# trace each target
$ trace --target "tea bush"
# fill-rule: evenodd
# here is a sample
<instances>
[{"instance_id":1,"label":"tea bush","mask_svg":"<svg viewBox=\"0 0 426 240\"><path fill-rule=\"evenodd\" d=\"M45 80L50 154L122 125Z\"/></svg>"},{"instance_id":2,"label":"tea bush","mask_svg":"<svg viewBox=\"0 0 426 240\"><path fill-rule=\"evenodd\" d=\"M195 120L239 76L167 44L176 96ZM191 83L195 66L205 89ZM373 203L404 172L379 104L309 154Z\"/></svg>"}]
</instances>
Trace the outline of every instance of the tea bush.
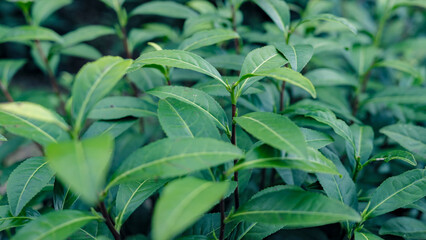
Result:
<instances>
[{"instance_id":1,"label":"tea bush","mask_svg":"<svg viewBox=\"0 0 426 240\"><path fill-rule=\"evenodd\" d=\"M426 90L424 80L426 67L426 0L321 0L299 1L293 0L143 1L106 0L98 1L46 0L11 0L0 3L0 71L2 96L0 106L1 173L0 238L17 240L40 239L150 239L158 240L233 239L255 240L262 239L426 239L426 225L424 213L426 209Z\"/></svg>"}]
</instances>

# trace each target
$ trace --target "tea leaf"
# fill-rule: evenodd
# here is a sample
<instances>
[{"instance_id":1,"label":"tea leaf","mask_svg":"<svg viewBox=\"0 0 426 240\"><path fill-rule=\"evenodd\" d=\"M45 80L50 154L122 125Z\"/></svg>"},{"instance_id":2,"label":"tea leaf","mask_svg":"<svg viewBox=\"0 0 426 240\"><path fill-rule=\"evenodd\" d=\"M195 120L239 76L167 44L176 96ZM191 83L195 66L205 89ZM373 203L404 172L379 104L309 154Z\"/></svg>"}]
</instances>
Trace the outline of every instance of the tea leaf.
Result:
<instances>
[{"instance_id":1,"label":"tea leaf","mask_svg":"<svg viewBox=\"0 0 426 240\"><path fill-rule=\"evenodd\" d=\"M422 221L413 218L405 217L397 217L389 220L384 223L380 229L379 234L382 235L390 235L399 236L408 239L422 239L426 238L426 224Z\"/></svg>"},{"instance_id":2,"label":"tea leaf","mask_svg":"<svg viewBox=\"0 0 426 240\"><path fill-rule=\"evenodd\" d=\"M367 162L376 161L381 161L388 162L392 160L397 160L395 159L401 160L411 165L416 166L417 164L414 155L409 152L401 150L389 150L391 151L386 151L375 155Z\"/></svg>"},{"instance_id":3,"label":"tea leaf","mask_svg":"<svg viewBox=\"0 0 426 240\"><path fill-rule=\"evenodd\" d=\"M383 239L369 232L364 231L360 232L356 231L354 234L355 240L383 240Z\"/></svg>"},{"instance_id":4,"label":"tea leaf","mask_svg":"<svg viewBox=\"0 0 426 240\"><path fill-rule=\"evenodd\" d=\"M306 18L302 19L302 21L298 23L298 24L296 27L302 24L310 22L319 21L328 21L335 22L341 24L355 34L358 32L356 26L349 22L347 19L330 14L318 14L320 15L316 15Z\"/></svg>"},{"instance_id":5,"label":"tea leaf","mask_svg":"<svg viewBox=\"0 0 426 240\"><path fill-rule=\"evenodd\" d=\"M185 6L180 4L173 1L161 1L163 2L151 1L153 2L148 2L138 6L130 14L130 16L141 15L156 15L173 18L184 19L191 17L199 15L191 9Z\"/></svg>"},{"instance_id":6,"label":"tea leaf","mask_svg":"<svg viewBox=\"0 0 426 240\"><path fill-rule=\"evenodd\" d=\"M409 124L393 124L395 125L390 125L380 129L380 132L384 134L390 138L395 141L408 150L421 156L426 157L426 128Z\"/></svg>"},{"instance_id":7,"label":"tea leaf","mask_svg":"<svg viewBox=\"0 0 426 240\"><path fill-rule=\"evenodd\" d=\"M281 31L286 32L287 32L290 25L290 10L286 2L285 1L275 0L254 0L254 1L273 21Z\"/></svg>"},{"instance_id":8,"label":"tea leaf","mask_svg":"<svg viewBox=\"0 0 426 240\"><path fill-rule=\"evenodd\" d=\"M2 231L21 226L32 220L32 217L22 216L13 216L10 212L10 207L7 205L4 205L0 206L0 231Z\"/></svg>"},{"instance_id":9,"label":"tea leaf","mask_svg":"<svg viewBox=\"0 0 426 240\"><path fill-rule=\"evenodd\" d=\"M71 1L73 0L57 0L53 1L47 0L37 0L32 7L32 16L33 24L38 25L39 25L50 15L54 12L63 7L73 2Z\"/></svg>"},{"instance_id":10,"label":"tea leaf","mask_svg":"<svg viewBox=\"0 0 426 240\"><path fill-rule=\"evenodd\" d=\"M63 36L63 41L62 46L65 47L69 47L83 42L90 41L102 36L114 34L114 29L107 27L99 25L89 25L87 26L81 27L64 35Z\"/></svg>"},{"instance_id":11,"label":"tea leaf","mask_svg":"<svg viewBox=\"0 0 426 240\"><path fill-rule=\"evenodd\" d=\"M41 27L35 26L20 26L12 28L11 28L5 33L1 35L0 36L0 43L9 42L23 42L31 40L50 41L58 42L62 42L63 41L61 37L55 32L49 29Z\"/></svg>"},{"instance_id":12,"label":"tea leaf","mask_svg":"<svg viewBox=\"0 0 426 240\"><path fill-rule=\"evenodd\" d=\"M207 46L226 41L232 39L239 38L239 34L231 30L223 29L214 29L212 30L207 30L195 33L194 35L189 38L185 39L179 46L179 49L187 51L191 51L202 47Z\"/></svg>"},{"instance_id":13,"label":"tea leaf","mask_svg":"<svg viewBox=\"0 0 426 240\"><path fill-rule=\"evenodd\" d=\"M294 46L289 44L289 45L282 43L274 43L274 45L284 56L289 62L293 70L299 72L304 68L311 58L314 52L314 48L310 45L305 44L303 45L299 44L295 45Z\"/></svg>"},{"instance_id":14,"label":"tea leaf","mask_svg":"<svg viewBox=\"0 0 426 240\"><path fill-rule=\"evenodd\" d=\"M9 84L11 81L16 72L26 63L26 59L4 59L0 60L0 80L3 86L7 89Z\"/></svg>"},{"instance_id":15,"label":"tea leaf","mask_svg":"<svg viewBox=\"0 0 426 240\"><path fill-rule=\"evenodd\" d=\"M105 120L118 119L123 118L128 116L139 117L143 117L156 116L156 106L152 103L145 100L134 97L122 96L116 96L112 97L108 97L103 99L96 104L89 113L88 118L95 119L101 119Z\"/></svg>"}]
</instances>

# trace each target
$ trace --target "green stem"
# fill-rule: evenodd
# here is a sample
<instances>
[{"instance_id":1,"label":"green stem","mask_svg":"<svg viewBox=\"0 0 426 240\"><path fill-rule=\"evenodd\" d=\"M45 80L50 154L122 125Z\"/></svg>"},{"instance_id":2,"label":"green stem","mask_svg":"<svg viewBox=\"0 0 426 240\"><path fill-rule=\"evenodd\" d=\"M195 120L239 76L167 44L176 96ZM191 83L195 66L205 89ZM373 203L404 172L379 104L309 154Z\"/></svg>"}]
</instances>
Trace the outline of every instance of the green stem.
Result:
<instances>
[{"instance_id":1,"label":"green stem","mask_svg":"<svg viewBox=\"0 0 426 240\"><path fill-rule=\"evenodd\" d=\"M108 228L112 234L115 240L121 240L121 236L120 235L115 228L115 225L112 219L108 213L105 205L104 202L101 201L98 206L101 213L105 220L106 224Z\"/></svg>"},{"instance_id":2,"label":"green stem","mask_svg":"<svg viewBox=\"0 0 426 240\"><path fill-rule=\"evenodd\" d=\"M14 100L7 89L2 83L1 78L0 80L0 87L8 102L14 102Z\"/></svg>"}]
</instances>

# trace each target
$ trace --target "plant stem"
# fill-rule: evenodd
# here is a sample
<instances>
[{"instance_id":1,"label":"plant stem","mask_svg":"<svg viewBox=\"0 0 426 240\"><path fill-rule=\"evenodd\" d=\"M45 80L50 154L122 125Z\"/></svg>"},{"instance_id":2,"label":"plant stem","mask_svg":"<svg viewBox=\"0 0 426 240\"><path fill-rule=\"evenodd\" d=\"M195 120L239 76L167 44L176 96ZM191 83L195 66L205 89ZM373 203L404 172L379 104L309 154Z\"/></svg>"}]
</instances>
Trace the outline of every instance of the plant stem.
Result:
<instances>
[{"instance_id":1,"label":"plant stem","mask_svg":"<svg viewBox=\"0 0 426 240\"><path fill-rule=\"evenodd\" d=\"M236 10L234 6L235 5L231 5L232 19L232 27L234 32L237 32L236 19ZM235 38L234 41L235 50L237 54L240 54L241 50L241 48L240 43L238 38Z\"/></svg>"},{"instance_id":2,"label":"plant stem","mask_svg":"<svg viewBox=\"0 0 426 240\"><path fill-rule=\"evenodd\" d=\"M234 121L234 119L236 112L236 104L232 104L232 128L231 143L234 145L236 145L236 125ZM238 182L237 183L237 186L234 192L235 207L236 211L239 207L239 197L238 178L238 171L235 171L234 174L234 181ZM235 159L234 162L234 166L238 163L238 159Z\"/></svg>"},{"instance_id":3,"label":"plant stem","mask_svg":"<svg viewBox=\"0 0 426 240\"><path fill-rule=\"evenodd\" d=\"M125 27L122 26L121 29L122 35L123 39L122 37L123 46L126 56L128 59L132 59L132 55L129 49L128 43L127 32L125 28Z\"/></svg>"},{"instance_id":4,"label":"plant stem","mask_svg":"<svg viewBox=\"0 0 426 240\"><path fill-rule=\"evenodd\" d=\"M224 222L225 218L225 203L223 197L220 202L220 233L219 240L224 240L224 236L225 224Z\"/></svg>"},{"instance_id":5,"label":"plant stem","mask_svg":"<svg viewBox=\"0 0 426 240\"><path fill-rule=\"evenodd\" d=\"M115 228L115 225L112 219L109 215L107 211L106 207L103 201L101 201L98 206L100 211L106 222L106 224L108 228L114 237L115 240L119 240L121 239L120 235Z\"/></svg>"},{"instance_id":6,"label":"plant stem","mask_svg":"<svg viewBox=\"0 0 426 240\"><path fill-rule=\"evenodd\" d=\"M352 104L352 115L355 116L356 116L359 106L359 96L366 91L368 82L371 74L371 70L374 63L372 65L367 71L361 78L361 86L360 91L358 91L354 94L356 94Z\"/></svg>"},{"instance_id":7,"label":"plant stem","mask_svg":"<svg viewBox=\"0 0 426 240\"><path fill-rule=\"evenodd\" d=\"M281 86L280 97L280 105L279 110L281 113L284 109L284 101L285 87L286 83L284 80Z\"/></svg>"},{"instance_id":8,"label":"plant stem","mask_svg":"<svg viewBox=\"0 0 426 240\"><path fill-rule=\"evenodd\" d=\"M35 45L40 56L41 57L44 64L49 77L50 83L53 89L59 100L60 104L60 109L61 113L65 114L65 103L62 98L60 93L60 89L58 83L58 82L49 64L48 60L41 47L41 45L39 40L35 40Z\"/></svg>"},{"instance_id":9,"label":"plant stem","mask_svg":"<svg viewBox=\"0 0 426 240\"><path fill-rule=\"evenodd\" d=\"M6 88L2 83L0 79L0 87L8 102L13 102L14 100L7 89Z\"/></svg>"},{"instance_id":10,"label":"plant stem","mask_svg":"<svg viewBox=\"0 0 426 240\"><path fill-rule=\"evenodd\" d=\"M353 179L354 182L356 182L357 177L360 170L362 170L363 166L363 165L360 164L360 158L358 157L357 156L356 163L352 179Z\"/></svg>"}]
</instances>

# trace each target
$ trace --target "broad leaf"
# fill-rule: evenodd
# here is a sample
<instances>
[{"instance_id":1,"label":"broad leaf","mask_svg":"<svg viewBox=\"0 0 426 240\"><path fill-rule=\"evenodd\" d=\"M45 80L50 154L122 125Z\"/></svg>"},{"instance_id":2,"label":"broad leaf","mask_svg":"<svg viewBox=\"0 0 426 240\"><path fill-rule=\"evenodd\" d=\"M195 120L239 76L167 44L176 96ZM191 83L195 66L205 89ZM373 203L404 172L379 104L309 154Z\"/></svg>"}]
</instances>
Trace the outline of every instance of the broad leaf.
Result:
<instances>
[{"instance_id":1,"label":"broad leaf","mask_svg":"<svg viewBox=\"0 0 426 240\"><path fill-rule=\"evenodd\" d=\"M403 207L420 199L426 196L426 169L414 169L416 170L411 170L397 176L391 177L387 179L376 189L372 195L368 207L364 211L362 215L364 220L366 219L381 215L399 208Z\"/></svg>"},{"instance_id":2,"label":"broad leaf","mask_svg":"<svg viewBox=\"0 0 426 240\"><path fill-rule=\"evenodd\" d=\"M54 174L42 157L36 157L34 158L30 158L26 160L22 163L13 171L8 180L7 189L7 195L11 212L14 216L18 216L27 203L49 183Z\"/></svg>"},{"instance_id":3,"label":"broad leaf","mask_svg":"<svg viewBox=\"0 0 426 240\"><path fill-rule=\"evenodd\" d=\"M197 16L197 13L191 9L185 6L173 1L160 1L162 2L155 1L151 1L153 2L148 2L138 6L130 14L130 16L139 15L156 15L173 18L184 19L191 17Z\"/></svg>"},{"instance_id":4,"label":"broad leaf","mask_svg":"<svg viewBox=\"0 0 426 240\"><path fill-rule=\"evenodd\" d=\"M195 33L194 35L189 38L186 39L179 45L179 49L189 51L191 51L202 47L211 45L222 42L232 39L239 38L239 34L231 30L225 29L214 29L212 30L208 30Z\"/></svg>"},{"instance_id":5,"label":"broad leaf","mask_svg":"<svg viewBox=\"0 0 426 240\"><path fill-rule=\"evenodd\" d=\"M197 220L204 213L214 206L226 192L230 184L226 182L210 182L190 177L187 178L176 180L167 185L164 190L154 209L153 224L153 238L159 240L164 240L171 239L176 235L184 230Z\"/></svg>"},{"instance_id":6,"label":"broad leaf","mask_svg":"<svg viewBox=\"0 0 426 240\"><path fill-rule=\"evenodd\" d=\"M319 149L325 146L334 142L334 139L329 135L325 133L310 129L306 128L300 128L306 140L306 142L308 145L309 146L316 149Z\"/></svg>"},{"instance_id":7,"label":"broad leaf","mask_svg":"<svg viewBox=\"0 0 426 240\"><path fill-rule=\"evenodd\" d=\"M264 112L253 112L240 117L234 118L237 123L245 130L251 134L269 145L279 149L287 151L301 157L307 156L307 145L304 137L299 127L286 117L277 114Z\"/></svg>"},{"instance_id":8,"label":"broad leaf","mask_svg":"<svg viewBox=\"0 0 426 240\"><path fill-rule=\"evenodd\" d=\"M190 70L202 73L211 77L217 80L221 83L226 87L227 85L223 80L221 76L217 70L209 63L205 60L199 56L193 53L187 51L179 50L160 50L142 54L139 58L135 60L135 66L152 65L150 64L158 65L162 65Z\"/></svg>"},{"instance_id":9,"label":"broad leaf","mask_svg":"<svg viewBox=\"0 0 426 240\"><path fill-rule=\"evenodd\" d=\"M393 87L388 87L373 95L372 97L366 100L363 104L367 105L368 104L384 104L388 105L393 104L419 104L426 105L426 96L424 93L424 88L420 87L411 87L407 88Z\"/></svg>"},{"instance_id":10,"label":"broad leaf","mask_svg":"<svg viewBox=\"0 0 426 240\"><path fill-rule=\"evenodd\" d=\"M97 61L89 63L83 66L77 75L72 90L72 114L75 119L75 131L78 133L83 126L84 121L87 115L94 105L112 90L112 89L124 75L127 69L131 64L133 60L124 60L119 57L114 57L108 56L97 60Z\"/></svg>"},{"instance_id":11,"label":"broad leaf","mask_svg":"<svg viewBox=\"0 0 426 240\"><path fill-rule=\"evenodd\" d=\"M284 56L289 62L293 70L299 72L304 68L311 58L313 54L314 50L312 46L307 44L303 45L299 44L295 45L294 46L289 44L289 45L282 43L274 43L274 45Z\"/></svg>"},{"instance_id":12,"label":"broad leaf","mask_svg":"<svg viewBox=\"0 0 426 240\"><path fill-rule=\"evenodd\" d=\"M0 135L0 141L7 141L7 138L5 137L1 134Z\"/></svg>"},{"instance_id":13,"label":"broad leaf","mask_svg":"<svg viewBox=\"0 0 426 240\"><path fill-rule=\"evenodd\" d=\"M355 240L383 240L383 239L369 232L364 231L358 232L360 231L355 231L354 236Z\"/></svg>"},{"instance_id":14,"label":"broad leaf","mask_svg":"<svg viewBox=\"0 0 426 240\"><path fill-rule=\"evenodd\" d=\"M137 119L119 119L121 120L111 121L97 121L90 125L88 129L85 132L82 137L83 139L97 136L105 134L108 134L115 138L122 134L124 132L137 122Z\"/></svg>"},{"instance_id":15,"label":"broad leaf","mask_svg":"<svg viewBox=\"0 0 426 240\"><path fill-rule=\"evenodd\" d=\"M291 155L287 156L277 156L271 148L265 145L260 146L255 148L248 152L246 157L244 161L240 161L236 166L228 170L227 174L244 169L263 168L275 168L280 169L284 168L291 169L297 169L302 170L308 172L315 172L331 174L338 174L337 170L333 163L319 152L317 150L310 148L307 149L306 157L300 156Z\"/></svg>"},{"instance_id":16,"label":"broad leaf","mask_svg":"<svg viewBox=\"0 0 426 240\"><path fill-rule=\"evenodd\" d=\"M25 64L26 60L24 59L3 59L1 60L0 61L0 80L3 86L7 89L10 82L13 77L18 70Z\"/></svg>"},{"instance_id":17,"label":"broad leaf","mask_svg":"<svg viewBox=\"0 0 426 240\"><path fill-rule=\"evenodd\" d=\"M184 137L208 137L217 139L221 138L219 133L212 119L208 117L205 113L194 106L176 99L170 98L166 98L159 101L158 108L158 118L163 130L169 138Z\"/></svg>"},{"instance_id":18,"label":"broad leaf","mask_svg":"<svg viewBox=\"0 0 426 240\"><path fill-rule=\"evenodd\" d=\"M111 180L107 188L114 185L135 180L155 178L166 178L184 175L194 171L205 169L236 159L242 158L243 154L241 150L229 143L207 138L190 138L170 139L166 138L155 142L137 150L130 155L113 175Z\"/></svg>"},{"instance_id":19,"label":"broad leaf","mask_svg":"<svg viewBox=\"0 0 426 240\"><path fill-rule=\"evenodd\" d=\"M382 61L375 64L374 67L385 67L390 68L401 71L407 73L411 75L415 78L421 80L422 80L422 76L420 72L410 64L404 61L396 60L384 60L386 61Z\"/></svg>"},{"instance_id":20,"label":"broad leaf","mask_svg":"<svg viewBox=\"0 0 426 240\"><path fill-rule=\"evenodd\" d=\"M115 34L115 30L109 27L98 25L86 25L86 26L79 28L64 35L63 36L63 41L62 45L63 47L67 47L75 45L84 42L93 40L99 37L101 37L107 35Z\"/></svg>"},{"instance_id":21,"label":"broad leaf","mask_svg":"<svg viewBox=\"0 0 426 240\"><path fill-rule=\"evenodd\" d=\"M105 120L118 119L130 116L137 117L137 118L142 117L156 116L156 106L152 103L142 99L134 97L124 96L116 96L112 97L105 98L100 101L93 107L88 116L88 118L95 119L101 119Z\"/></svg>"},{"instance_id":22,"label":"broad leaf","mask_svg":"<svg viewBox=\"0 0 426 240\"><path fill-rule=\"evenodd\" d=\"M240 73L239 87L238 91L237 96L241 96L243 92L249 88L253 83L261 79L261 77L254 77L242 79L242 77L248 74L253 74L259 71L277 68L282 66L287 62L283 56L277 51L275 47L271 46L266 46L264 47L255 49L248 53L243 63Z\"/></svg>"},{"instance_id":23,"label":"broad leaf","mask_svg":"<svg viewBox=\"0 0 426 240\"><path fill-rule=\"evenodd\" d=\"M254 0L255 3L270 17L280 30L286 33L287 33L288 30L290 25L290 9L286 2L285 1L277 0Z\"/></svg>"},{"instance_id":24,"label":"broad leaf","mask_svg":"<svg viewBox=\"0 0 426 240\"><path fill-rule=\"evenodd\" d=\"M252 222L248 222L242 221L244 222L240 222L238 226L234 229L234 232L230 235L230 239L235 239L242 240L240 239L249 240L255 240L264 239L269 236L283 228L285 224L278 225L274 225L262 223Z\"/></svg>"},{"instance_id":25,"label":"broad leaf","mask_svg":"<svg viewBox=\"0 0 426 240\"><path fill-rule=\"evenodd\" d=\"M218 127L225 131L229 130L228 129L228 122L226 114L221 106L210 96L204 92L193 88L182 87L178 86L164 86L155 88L147 92L148 93L162 99L167 98L174 98L181 101L191 105L203 112L212 119Z\"/></svg>"},{"instance_id":26,"label":"broad leaf","mask_svg":"<svg viewBox=\"0 0 426 240\"><path fill-rule=\"evenodd\" d=\"M372 45L366 46L355 45L350 51L349 54L349 61L359 76L361 76L367 72L372 66L376 57L378 54L378 49Z\"/></svg>"},{"instance_id":27,"label":"broad leaf","mask_svg":"<svg viewBox=\"0 0 426 240\"><path fill-rule=\"evenodd\" d=\"M214 55L205 59L215 67L215 68L222 69L226 69L238 71L240 70L243 64L244 60L244 56L232 54L224 54L220 55Z\"/></svg>"},{"instance_id":28,"label":"broad leaf","mask_svg":"<svg viewBox=\"0 0 426 240\"><path fill-rule=\"evenodd\" d=\"M37 0L32 7L32 18L33 24L38 25L42 23L47 17L57 10L73 2L71 1L73 0L57 0L53 1L49 0Z\"/></svg>"},{"instance_id":29,"label":"broad leaf","mask_svg":"<svg viewBox=\"0 0 426 240\"><path fill-rule=\"evenodd\" d=\"M372 128L369 126L363 126L354 124L350 126L354 140L355 148L353 148L351 144L347 142L346 147L348 153L353 155L348 155L354 162L359 160L361 164L364 164L369 158L372 152L373 148L374 133Z\"/></svg>"},{"instance_id":30,"label":"broad leaf","mask_svg":"<svg viewBox=\"0 0 426 240\"><path fill-rule=\"evenodd\" d=\"M274 191L267 189L257 194L228 218L228 221L238 220L241 221L250 221L271 224L285 224L286 227L308 227L324 225L337 222L346 221L352 221L357 222L361 220L360 216L356 211L336 200L328 198L323 195L316 193L308 192L292 187L289 187Z\"/></svg>"},{"instance_id":31,"label":"broad leaf","mask_svg":"<svg viewBox=\"0 0 426 240\"><path fill-rule=\"evenodd\" d=\"M297 86L303 89L309 93L313 98L316 98L316 92L314 87L310 81L310 80L305 77L301 74L295 71L288 68L276 68L274 69L270 69L261 71L257 71L254 73L247 74L242 77L242 79L254 77L258 76L265 77L269 77L282 81L284 81Z\"/></svg>"},{"instance_id":32,"label":"broad leaf","mask_svg":"<svg viewBox=\"0 0 426 240\"><path fill-rule=\"evenodd\" d=\"M97 137L83 140L82 141L74 140L67 142L63 142L49 145L46 149L46 157L49 164L56 172L59 179L66 184L70 186L71 190L80 195L83 200L90 204L94 204L98 201L99 193L101 192L110 164L111 157L113 150L113 139L108 135L102 135Z\"/></svg>"},{"instance_id":33,"label":"broad leaf","mask_svg":"<svg viewBox=\"0 0 426 240\"><path fill-rule=\"evenodd\" d=\"M306 73L305 76L307 78L312 82L314 86L318 87L323 86L357 86L358 84L357 80L351 75L340 72L332 69L324 68L317 68L313 70Z\"/></svg>"},{"instance_id":34,"label":"broad leaf","mask_svg":"<svg viewBox=\"0 0 426 240\"><path fill-rule=\"evenodd\" d=\"M156 180L148 179L138 182L138 181L120 185L119 188L116 199L116 209L117 215L115 219L116 225L116 229L119 231L122 225L133 212L149 197L165 184L169 180Z\"/></svg>"},{"instance_id":35,"label":"broad leaf","mask_svg":"<svg viewBox=\"0 0 426 240\"><path fill-rule=\"evenodd\" d=\"M0 36L0 43L9 42L23 42L31 40L49 41L62 42L62 38L58 34L51 30L46 28L35 26L21 26L17 27L11 28L5 34L1 35Z\"/></svg>"},{"instance_id":36,"label":"broad leaf","mask_svg":"<svg viewBox=\"0 0 426 240\"><path fill-rule=\"evenodd\" d=\"M91 221L100 219L99 216L90 215L84 212L79 211L75 210L63 210L65 211L51 212L44 215L32 221L19 230L16 235L11 239L16 240L37 240L48 239L63 240L83 226Z\"/></svg>"},{"instance_id":37,"label":"broad leaf","mask_svg":"<svg viewBox=\"0 0 426 240\"><path fill-rule=\"evenodd\" d=\"M395 217L385 222L380 229L379 234L382 235L391 235L403 237L406 239L426 239L426 222L422 221L412 218L406 217Z\"/></svg>"},{"instance_id":38,"label":"broad leaf","mask_svg":"<svg viewBox=\"0 0 426 240\"><path fill-rule=\"evenodd\" d=\"M408 150L423 157L426 157L426 128L409 124L393 124L395 125L390 125L380 129L380 132L384 134L390 138L395 141Z\"/></svg>"},{"instance_id":39,"label":"broad leaf","mask_svg":"<svg viewBox=\"0 0 426 240\"><path fill-rule=\"evenodd\" d=\"M1 207L0 205L0 231L2 231L24 225L31 220L32 220L32 216L13 216L10 212L10 207L6 205L2 205Z\"/></svg>"},{"instance_id":40,"label":"broad leaf","mask_svg":"<svg viewBox=\"0 0 426 240\"><path fill-rule=\"evenodd\" d=\"M302 24L310 22L319 21L328 21L335 22L341 24L347 28L352 32L355 34L357 34L357 28L351 23L346 19L341 17L338 17L334 15L330 14L318 14L320 15L316 15L306 18L302 19L302 21L297 24L296 27Z\"/></svg>"}]
</instances>

